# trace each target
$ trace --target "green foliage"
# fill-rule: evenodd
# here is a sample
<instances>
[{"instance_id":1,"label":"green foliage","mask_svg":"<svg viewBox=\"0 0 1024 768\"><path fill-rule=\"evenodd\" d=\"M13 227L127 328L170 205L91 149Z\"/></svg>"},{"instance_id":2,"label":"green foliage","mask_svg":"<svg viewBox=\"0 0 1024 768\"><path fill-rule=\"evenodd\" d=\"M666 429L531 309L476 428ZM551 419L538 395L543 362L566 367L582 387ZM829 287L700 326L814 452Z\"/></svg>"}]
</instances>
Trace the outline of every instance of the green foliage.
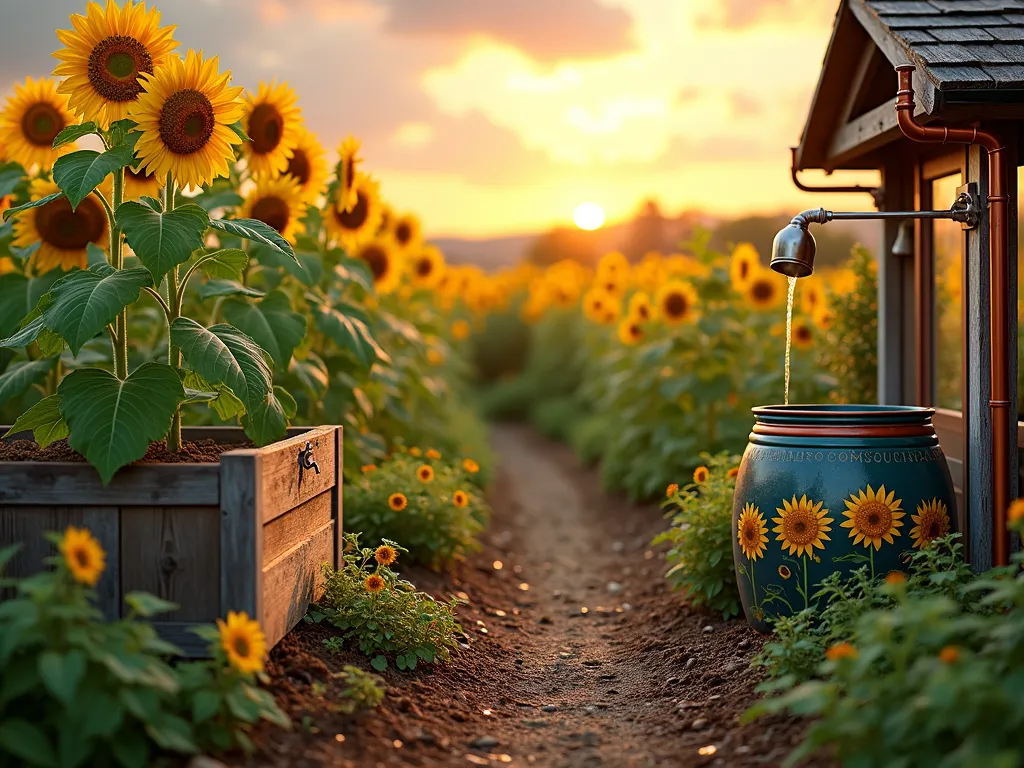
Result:
<instances>
[{"instance_id":1,"label":"green foliage","mask_svg":"<svg viewBox=\"0 0 1024 768\"><path fill-rule=\"evenodd\" d=\"M74 209L103 182L106 177L132 163L133 159L133 148L128 145L121 145L101 153L91 150L81 150L63 156L57 159L53 167L53 180L63 190Z\"/></svg>"},{"instance_id":2,"label":"green foliage","mask_svg":"<svg viewBox=\"0 0 1024 768\"><path fill-rule=\"evenodd\" d=\"M352 481L345 487L345 526L372 540L401 538L412 560L437 568L454 558L461 558L479 548L477 538L489 520L490 510L472 476L459 464L423 456L418 458L403 451ZM395 510L389 502L396 493L402 496L404 508ZM425 483L416 474L424 467L429 467L433 478ZM455 501L464 502L460 507Z\"/></svg>"},{"instance_id":3,"label":"green foliage","mask_svg":"<svg viewBox=\"0 0 1024 768\"><path fill-rule=\"evenodd\" d=\"M671 547L666 554L666 562L671 566L666 576L675 589L679 589L694 606L705 606L727 618L740 614L740 603L733 563L731 527L735 479L728 477L729 470L739 466L739 457L723 452L715 456L703 454L709 474L705 482L687 484L669 496L664 505L672 522L670 528L655 538L653 544L669 543Z\"/></svg>"},{"instance_id":4,"label":"green foliage","mask_svg":"<svg viewBox=\"0 0 1024 768\"><path fill-rule=\"evenodd\" d=\"M392 661L400 670L413 669L421 662L430 664L450 661L451 651L458 648L457 636L463 632L455 617L456 598L441 603L424 592L418 592L413 584L400 578L397 572L374 559L379 548L359 547L359 534L346 534L345 539L344 567L336 571L325 565L326 582L323 595L318 603L310 609L307 620L327 624L341 631L340 641L355 643L361 652L371 658L371 665L380 672ZM382 544L399 554L407 551L392 541L384 540ZM374 582L370 579L380 579L379 590L371 592ZM336 642L329 647L339 647Z\"/></svg>"},{"instance_id":5,"label":"green foliage","mask_svg":"<svg viewBox=\"0 0 1024 768\"><path fill-rule=\"evenodd\" d=\"M191 204L181 206L169 211L163 211L154 200L148 198L146 202L124 202L116 211L117 222L124 231L126 239L143 265L152 275L154 282L158 283L170 270L187 261L195 250L202 248L204 243L203 234L210 224L207 212L199 206Z\"/></svg>"},{"instance_id":6,"label":"green foliage","mask_svg":"<svg viewBox=\"0 0 1024 768\"><path fill-rule=\"evenodd\" d=\"M246 732L261 719L288 728L288 720L265 691L259 689L252 678L228 666L214 629L209 631L212 660L168 663L167 658L179 655L177 649L161 640L146 618L177 607L145 593L131 593L124 597L131 610L125 619L106 622L91 603L94 593L74 579L63 556L49 558L55 568L26 578L3 580L15 593L0 606L0 756L0 764L40 766L44 768L113 765L129 768L153 765L164 754L192 755L210 751L252 747ZM0 551L0 569L14 555L18 545Z\"/></svg>"},{"instance_id":7,"label":"green foliage","mask_svg":"<svg viewBox=\"0 0 1024 768\"><path fill-rule=\"evenodd\" d=\"M868 250L861 245L854 249L847 266L855 278L852 290L845 294L830 297L830 304L834 317L825 342L819 346L821 363L836 381L829 399L839 403L873 403L877 401L878 338L877 309L878 284L877 277L877 263Z\"/></svg>"},{"instance_id":8,"label":"green foliage","mask_svg":"<svg viewBox=\"0 0 1024 768\"><path fill-rule=\"evenodd\" d=\"M345 686L341 694L344 700L336 704L337 711L348 714L376 708L384 699L386 686L382 678L352 665L345 665L341 672L331 675Z\"/></svg>"}]
</instances>

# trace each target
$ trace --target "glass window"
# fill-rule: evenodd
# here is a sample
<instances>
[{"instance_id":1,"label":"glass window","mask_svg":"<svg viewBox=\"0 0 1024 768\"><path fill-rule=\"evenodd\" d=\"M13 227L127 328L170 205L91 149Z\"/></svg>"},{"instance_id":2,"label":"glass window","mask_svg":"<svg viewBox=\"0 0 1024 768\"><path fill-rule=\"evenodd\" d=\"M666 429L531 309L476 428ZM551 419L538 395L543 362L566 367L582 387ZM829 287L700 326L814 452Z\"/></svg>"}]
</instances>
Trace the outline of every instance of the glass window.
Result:
<instances>
[{"instance_id":1,"label":"glass window","mask_svg":"<svg viewBox=\"0 0 1024 768\"><path fill-rule=\"evenodd\" d=\"M962 311L963 231L959 223L949 220L935 220L933 224L932 250L935 268L936 372L935 402L939 407L960 411L963 403L962 382L962 364L963 342ZM946 209L956 197L958 187L962 185L961 175L957 173L931 181L932 209Z\"/></svg>"}]
</instances>

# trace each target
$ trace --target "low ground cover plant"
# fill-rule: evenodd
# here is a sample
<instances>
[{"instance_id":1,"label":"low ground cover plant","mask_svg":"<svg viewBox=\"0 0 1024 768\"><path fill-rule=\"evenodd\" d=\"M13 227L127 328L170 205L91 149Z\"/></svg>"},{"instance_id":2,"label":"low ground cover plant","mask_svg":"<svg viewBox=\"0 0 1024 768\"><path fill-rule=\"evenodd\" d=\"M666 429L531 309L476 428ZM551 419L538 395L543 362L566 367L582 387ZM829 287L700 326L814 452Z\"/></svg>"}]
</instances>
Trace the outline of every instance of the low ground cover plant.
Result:
<instances>
[{"instance_id":1,"label":"low ground cover plant","mask_svg":"<svg viewBox=\"0 0 1024 768\"><path fill-rule=\"evenodd\" d=\"M307 621L332 627L340 631L338 636L327 641L328 648L338 649L355 647L371 659L371 665L381 672L392 662L399 670L414 669L421 663L431 664L447 662L458 645L457 636L463 633L455 615L456 597L443 602L417 590L413 584L401 578L392 566L406 550L393 541L385 540L377 547L360 547L358 534L346 534L345 539L344 567L336 571L325 565L326 582L322 598L309 610Z\"/></svg>"}]
</instances>

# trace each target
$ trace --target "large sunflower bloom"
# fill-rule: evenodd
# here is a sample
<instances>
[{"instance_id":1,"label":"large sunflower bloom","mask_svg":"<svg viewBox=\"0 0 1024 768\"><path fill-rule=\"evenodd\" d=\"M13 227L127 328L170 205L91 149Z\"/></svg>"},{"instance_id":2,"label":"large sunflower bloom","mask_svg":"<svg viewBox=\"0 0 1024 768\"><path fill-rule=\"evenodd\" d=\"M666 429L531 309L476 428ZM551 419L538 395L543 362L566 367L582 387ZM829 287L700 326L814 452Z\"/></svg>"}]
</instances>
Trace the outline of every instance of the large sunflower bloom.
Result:
<instances>
[{"instance_id":1,"label":"large sunflower bloom","mask_svg":"<svg viewBox=\"0 0 1024 768\"><path fill-rule=\"evenodd\" d=\"M418 218L414 214L408 213L391 220L391 232L398 247L405 252L414 251L422 242L422 226Z\"/></svg>"},{"instance_id":2,"label":"large sunflower bloom","mask_svg":"<svg viewBox=\"0 0 1024 768\"><path fill-rule=\"evenodd\" d=\"M107 217L99 201L92 194L83 199L74 211L66 197L61 197L42 206L21 212L15 220L13 244L18 247L26 247L38 242L39 247L32 258L33 270L40 275L57 268L67 271L74 268L86 268L89 242L105 249L109 240L109 233ZM56 184L46 179L34 179L30 186L30 200L37 200L59 191Z\"/></svg>"},{"instance_id":3,"label":"large sunflower bloom","mask_svg":"<svg viewBox=\"0 0 1024 768\"><path fill-rule=\"evenodd\" d=\"M357 166L363 160L359 156L361 142L349 135L338 148L339 159L338 174L339 186L338 195L335 203L339 210L348 213L358 204L358 181ZM387 222L378 221L379 226L382 222L389 228L394 220L393 212L388 208Z\"/></svg>"},{"instance_id":4,"label":"large sunflower bloom","mask_svg":"<svg viewBox=\"0 0 1024 768\"><path fill-rule=\"evenodd\" d=\"M358 247L352 254L356 258L361 259L367 263L373 275L375 289L378 294L387 294L394 290L401 281L401 268L398 255L389 237L381 236Z\"/></svg>"},{"instance_id":5,"label":"large sunflower bloom","mask_svg":"<svg viewBox=\"0 0 1024 768\"><path fill-rule=\"evenodd\" d=\"M66 530L59 544L59 548L69 572L77 582L91 587L96 585L105 568L105 553L100 544L87 529L80 529L70 525Z\"/></svg>"},{"instance_id":6,"label":"large sunflower bloom","mask_svg":"<svg viewBox=\"0 0 1024 768\"><path fill-rule=\"evenodd\" d=\"M243 145L243 152L247 160L250 174L255 178L280 174L287 170L289 161L298 142L301 123L301 111L297 104L297 94L285 83L261 83L256 94L246 93L243 127L251 140Z\"/></svg>"},{"instance_id":7,"label":"large sunflower bloom","mask_svg":"<svg viewBox=\"0 0 1024 768\"><path fill-rule=\"evenodd\" d=\"M854 545L859 544L863 541L865 547L874 546L875 550L880 549L883 540L890 544L894 543L893 537L900 535L898 528L905 524L900 520L906 515L900 508L901 500L895 499L894 492L890 491L887 496L884 484L875 492L869 484L866 488L852 494L845 502L847 509L842 514L849 519L840 523L841 527L849 529L849 537L854 539Z\"/></svg>"},{"instance_id":8,"label":"large sunflower bloom","mask_svg":"<svg viewBox=\"0 0 1024 768\"><path fill-rule=\"evenodd\" d=\"M738 520L737 529L737 536L741 549L748 560L755 560L764 556L768 542L766 521L756 506L747 501Z\"/></svg>"},{"instance_id":9,"label":"large sunflower bloom","mask_svg":"<svg viewBox=\"0 0 1024 768\"><path fill-rule=\"evenodd\" d=\"M442 252L434 246L428 245L422 248L416 256L411 258L409 263L411 275L414 283L420 287L429 288L435 287L444 275L445 267L445 261Z\"/></svg>"},{"instance_id":10,"label":"large sunflower bloom","mask_svg":"<svg viewBox=\"0 0 1024 768\"><path fill-rule=\"evenodd\" d=\"M771 520L777 525L772 531L777 534L777 540L782 542L782 548L790 554L798 556L805 555L812 556L814 548L824 549L823 541L831 541L829 535L833 518L827 517L829 510L823 508L823 502L815 503L804 495L798 500L794 495L792 500L783 500L783 508L776 508L780 516Z\"/></svg>"},{"instance_id":11,"label":"large sunflower bloom","mask_svg":"<svg viewBox=\"0 0 1024 768\"><path fill-rule=\"evenodd\" d=\"M266 642L264 634L258 622L249 618L245 612L230 611L226 622L220 619L216 621L220 634L222 647L230 664L242 673L250 674L262 671L266 649Z\"/></svg>"},{"instance_id":12,"label":"large sunflower bloom","mask_svg":"<svg viewBox=\"0 0 1024 768\"><path fill-rule=\"evenodd\" d=\"M627 346L632 346L637 344L642 341L645 335L644 329L636 319L632 317L627 317L620 322L617 331L617 335L620 342Z\"/></svg>"},{"instance_id":13,"label":"large sunflower bloom","mask_svg":"<svg viewBox=\"0 0 1024 768\"><path fill-rule=\"evenodd\" d=\"M733 252L730 261L730 279L735 290L742 293L746 291L752 279L756 274L760 267L759 253L750 243L740 243Z\"/></svg>"},{"instance_id":14,"label":"large sunflower bloom","mask_svg":"<svg viewBox=\"0 0 1024 768\"><path fill-rule=\"evenodd\" d=\"M660 317L668 324L673 325L694 321L698 314L696 309L698 298L697 290L688 282L673 280L664 285L659 291L657 295L656 303Z\"/></svg>"},{"instance_id":15,"label":"large sunflower bloom","mask_svg":"<svg viewBox=\"0 0 1024 768\"><path fill-rule=\"evenodd\" d=\"M300 220L305 213L305 207L299 182L289 176L282 176L273 179L261 178L247 196L237 215L241 218L252 218L263 222L272 227L286 239L293 243L297 232L303 229Z\"/></svg>"},{"instance_id":16,"label":"large sunflower bloom","mask_svg":"<svg viewBox=\"0 0 1024 768\"><path fill-rule=\"evenodd\" d=\"M312 203L318 196L322 190L328 174L325 151L315 135L300 125L297 134L297 142L284 173L294 178L299 184L303 199L306 203Z\"/></svg>"},{"instance_id":17,"label":"large sunflower bloom","mask_svg":"<svg viewBox=\"0 0 1024 768\"><path fill-rule=\"evenodd\" d=\"M108 0L105 11L98 3L89 2L85 16L75 14L70 17L75 30L57 30L56 35L66 47L52 55L63 62L54 69L54 75L65 78L58 88L59 93L68 95L70 108L83 120L96 122L103 128L127 116L129 108L139 97L143 90L138 78L143 74L151 74L162 67L178 44L173 38L175 26L160 27L161 13L154 8L147 11L144 3L127 0L121 8L112 0Z\"/></svg>"},{"instance_id":18,"label":"large sunflower bloom","mask_svg":"<svg viewBox=\"0 0 1024 768\"><path fill-rule=\"evenodd\" d=\"M759 267L751 277L745 290L745 295L749 303L757 309L769 309L774 307L784 300L784 294L778 276L769 270Z\"/></svg>"},{"instance_id":19,"label":"large sunflower bloom","mask_svg":"<svg viewBox=\"0 0 1024 768\"><path fill-rule=\"evenodd\" d=\"M813 332L811 327L803 318L797 318L793 320L791 333L792 345L799 349L810 349L813 345Z\"/></svg>"},{"instance_id":20,"label":"large sunflower bloom","mask_svg":"<svg viewBox=\"0 0 1024 768\"><path fill-rule=\"evenodd\" d=\"M649 322L654 318L654 306L648 294L643 292L637 292L632 295L629 300L627 314L633 320L642 324Z\"/></svg>"},{"instance_id":21,"label":"large sunflower bloom","mask_svg":"<svg viewBox=\"0 0 1024 768\"><path fill-rule=\"evenodd\" d=\"M913 515L911 519L915 524L910 533L915 548L923 549L934 540L948 534L950 529L950 520L945 503L936 497L928 501L923 501L919 503L916 509L917 514Z\"/></svg>"},{"instance_id":22,"label":"large sunflower bloom","mask_svg":"<svg viewBox=\"0 0 1024 768\"><path fill-rule=\"evenodd\" d=\"M169 172L180 187L198 187L220 176L227 176L235 155L233 146L242 141L230 127L242 117L245 105L239 99L242 88L229 86L231 73L218 74L218 57L205 61L200 53L190 50L184 61L177 57L170 57L166 65L152 75L143 75L145 91L129 110L129 117L137 122L141 135L135 148L141 168L161 179Z\"/></svg>"},{"instance_id":23,"label":"large sunflower bloom","mask_svg":"<svg viewBox=\"0 0 1024 768\"><path fill-rule=\"evenodd\" d=\"M324 215L325 223L329 233L340 242L347 251L352 251L362 244L372 239L378 231L381 218L381 202L378 184L365 174L358 173L354 185L357 201L354 206L346 210L343 206L344 189L339 185L336 199L330 202Z\"/></svg>"},{"instance_id":24,"label":"large sunflower bloom","mask_svg":"<svg viewBox=\"0 0 1024 768\"><path fill-rule=\"evenodd\" d=\"M6 104L0 116L0 142L4 145L7 159L19 163L27 169L36 165L48 170L57 158L73 150L75 146L68 144L54 150L51 145L62 129L76 122L67 105L67 98L58 93L56 81L48 78L34 79L28 76L24 84L14 86L15 93L7 99Z\"/></svg>"}]
</instances>

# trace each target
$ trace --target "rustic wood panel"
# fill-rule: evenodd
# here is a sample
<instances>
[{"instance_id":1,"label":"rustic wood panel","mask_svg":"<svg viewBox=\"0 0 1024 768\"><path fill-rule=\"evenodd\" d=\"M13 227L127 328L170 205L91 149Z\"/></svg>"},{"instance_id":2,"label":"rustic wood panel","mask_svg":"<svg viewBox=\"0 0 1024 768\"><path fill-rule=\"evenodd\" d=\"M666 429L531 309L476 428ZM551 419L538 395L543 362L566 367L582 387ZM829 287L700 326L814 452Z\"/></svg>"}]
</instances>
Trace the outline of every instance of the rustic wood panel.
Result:
<instances>
[{"instance_id":1,"label":"rustic wood panel","mask_svg":"<svg viewBox=\"0 0 1024 768\"><path fill-rule=\"evenodd\" d=\"M193 631L198 625L190 622L154 621L154 627L161 639L174 645L187 657L194 658L200 658L209 656L208 650L210 643L206 640L201 638Z\"/></svg>"},{"instance_id":2,"label":"rustic wood panel","mask_svg":"<svg viewBox=\"0 0 1024 768\"><path fill-rule=\"evenodd\" d=\"M298 544L275 560L264 565L262 571L263 588L262 625L269 648L277 643L304 615L309 604L316 596L323 583L321 564L333 562L335 543L334 522L330 521L306 540Z\"/></svg>"},{"instance_id":3,"label":"rustic wood panel","mask_svg":"<svg viewBox=\"0 0 1024 768\"><path fill-rule=\"evenodd\" d=\"M115 619L119 616L121 600L119 566L119 520L117 507L49 507L21 506L0 504L0 547L21 542L22 547L5 569L5 576L27 577L45 568L43 561L45 558L56 554L56 548L42 536L49 532L61 533L69 525L88 529L99 542L106 554L106 568L95 588L97 596L96 604L107 619Z\"/></svg>"},{"instance_id":4,"label":"rustic wood panel","mask_svg":"<svg viewBox=\"0 0 1024 768\"><path fill-rule=\"evenodd\" d=\"M336 478L336 485L331 489L332 499L332 514L335 525L335 549L333 563L335 569L341 569L343 562L344 543L343 488L343 470L344 466L343 445L343 427L338 427L335 436L336 447L334 471Z\"/></svg>"},{"instance_id":5,"label":"rustic wood panel","mask_svg":"<svg viewBox=\"0 0 1024 768\"><path fill-rule=\"evenodd\" d=\"M260 450L262 469L260 476L262 520L265 524L275 517L332 488L336 481L334 470L337 452L336 439L337 427L330 426L313 429ZM301 450L307 441L312 444L313 456L320 468L320 475L312 469L300 471L298 459Z\"/></svg>"},{"instance_id":6,"label":"rustic wood panel","mask_svg":"<svg viewBox=\"0 0 1024 768\"><path fill-rule=\"evenodd\" d=\"M219 615L220 604L219 541L219 509L215 507L125 507L121 511L121 553L122 587L124 591L143 590L178 604L181 608L158 618L181 621L211 621Z\"/></svg>"},{"instance_id":7,"label":"rustic wood panel","mask_svg":"<svg viewBox=\"0 0 1024 768\"><path fill-rule=\"evenodd\" d=\"M261 616L262 585L261 580L262 528L262 516L260 509L263 502L260 481L263 456L259 451L238 451L224 454L221 458L220 580L221 590L220 615L225 616L230 611L244 611L251 617Z\"/></svg>"},{"instance_id":8,"label":"rustic wood panel","mask_svg":"<svg viewBox=\"0 0 1024 768\"><path fill-rule=\"evenodd\" d=\"M288 512L277 517L263 527L262 563L268 563L274 560L297 544L306 540L317 531L333 520L332 491L327 491Z\"/></svg>"},{"instance_id":9,"label":"rustic wood panel","mask_svg":"<svg viewBox=\"0 0 1024 768\"><path fill-rule=\"evenodd\" d=\"M0 462L0 503L43 506L79 505L94 502L117 506L129 504L167 505L212 505L218 503L218 464L161 464L128 466L119 471L108 486L104 487L96 471L90 464L69 462ZM0 435L6 428L0 426Z\"/></svg>"}]
</instances>

